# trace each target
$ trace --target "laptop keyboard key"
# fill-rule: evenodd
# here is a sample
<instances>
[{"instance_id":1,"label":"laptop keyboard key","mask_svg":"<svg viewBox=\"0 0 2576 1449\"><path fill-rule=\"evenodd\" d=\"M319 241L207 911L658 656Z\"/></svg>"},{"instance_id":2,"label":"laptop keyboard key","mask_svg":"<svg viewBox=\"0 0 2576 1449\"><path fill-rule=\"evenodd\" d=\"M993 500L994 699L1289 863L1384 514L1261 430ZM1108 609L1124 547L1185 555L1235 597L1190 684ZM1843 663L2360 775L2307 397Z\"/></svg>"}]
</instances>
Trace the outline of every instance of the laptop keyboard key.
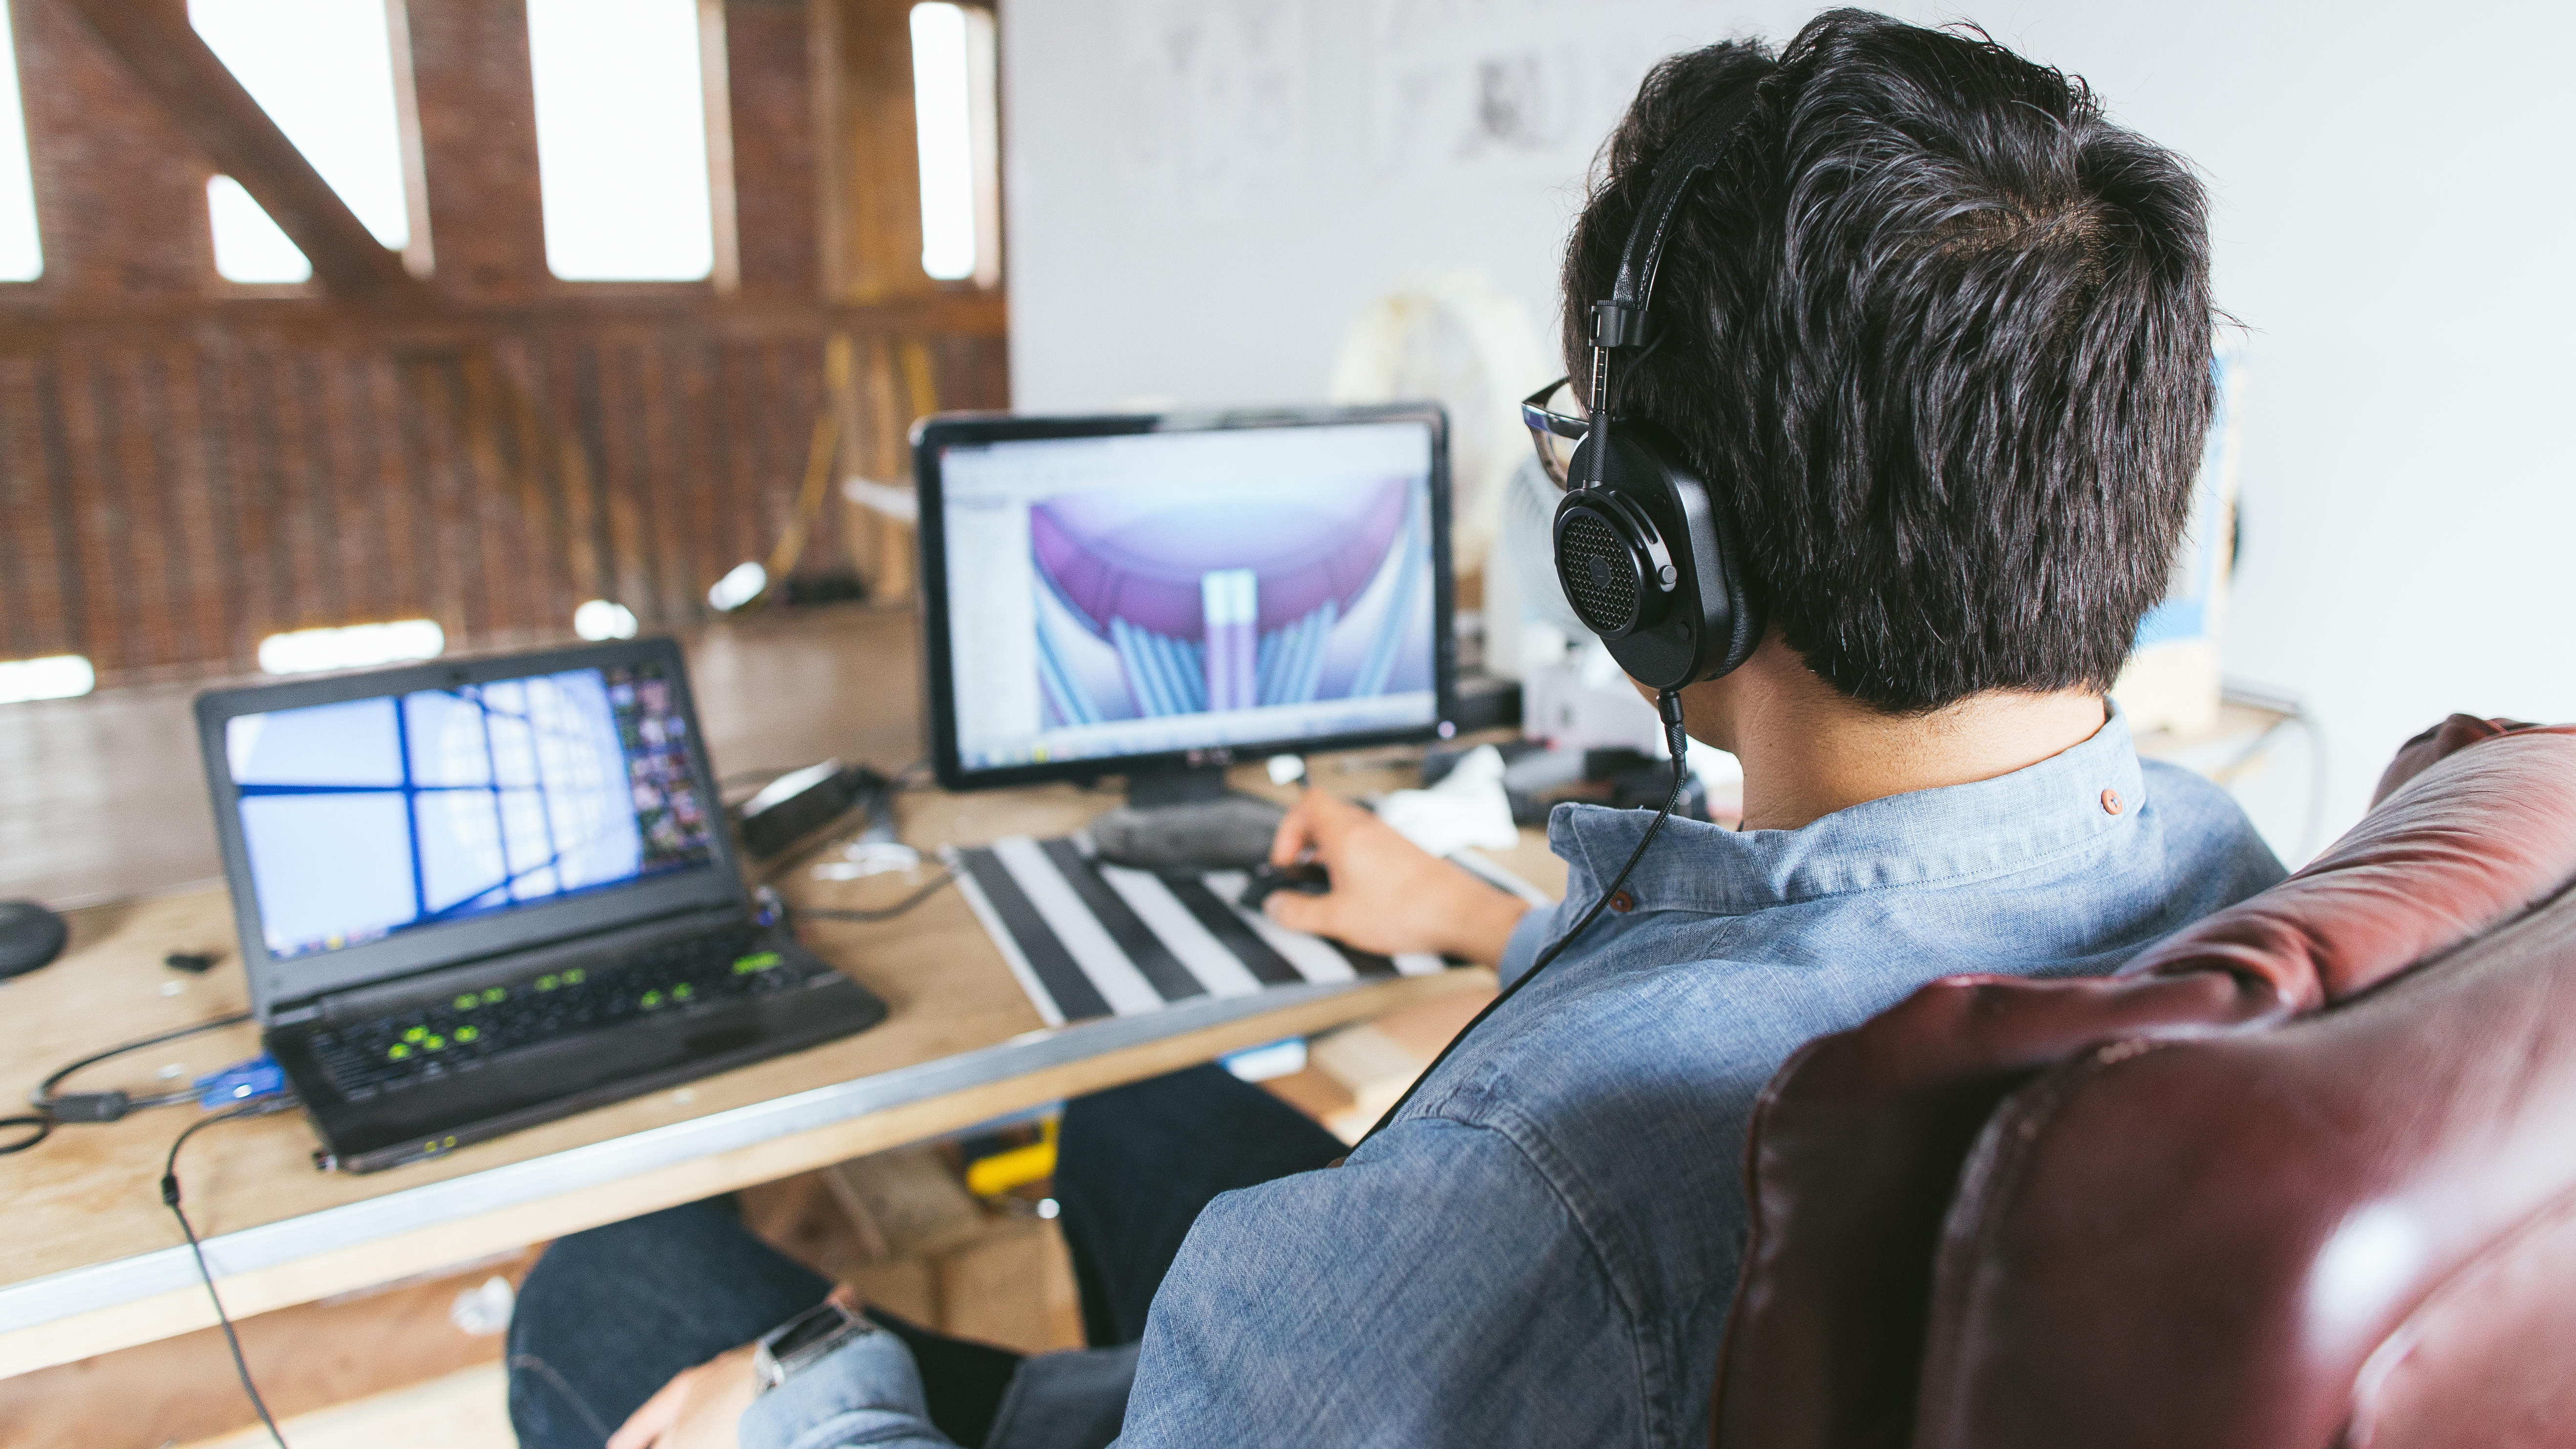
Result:
<instances>
[{"instance_id":1,"label":"laptop keyboard key","mask_svg":"<svg viewBox=\"0 0 2576 1449\"><path fill-rule=\"evenodd\" d=\"M756 949L756 936L743 928L667 944L618 963L559 969L508 985L458 993L435 1006L320 1030L308 1040L330 1083L346 1100L363 1100L417 1082L480 1066L518 1051L639 1017L676 1014L786 988L800 978L783 969L777 952Z\"/></svg>"}]
</instances>

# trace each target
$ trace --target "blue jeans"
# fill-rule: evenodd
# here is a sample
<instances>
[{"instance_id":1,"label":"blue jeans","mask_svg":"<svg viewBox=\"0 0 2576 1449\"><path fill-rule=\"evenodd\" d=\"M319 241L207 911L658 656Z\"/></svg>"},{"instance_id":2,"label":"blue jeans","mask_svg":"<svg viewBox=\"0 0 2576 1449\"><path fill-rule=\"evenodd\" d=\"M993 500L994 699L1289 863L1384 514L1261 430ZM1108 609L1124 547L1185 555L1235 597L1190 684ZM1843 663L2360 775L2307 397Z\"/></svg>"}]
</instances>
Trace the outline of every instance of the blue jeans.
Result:
<instances>
[{"instance_id":1,"label":"blue jeans","mask_svg":"<svg viewBox=\"0 0 2576 1449\"><path fill-rule=\"evenodd\" d=\"M565 1237L549 1247L522 1287L507 1339L510 1412L523 1449L596 1449L649 1396L680 1371L760 1336L822 1300L832 1285L747 1232L728 1204L720 1200L685 1205ZM1323 1166L1346 1150L1339 1140L1267 1093L1209 1065L1103 1092L1067 1104L1054 1189L1080 1292L1086 1335L1095 1347L1138 1341L1152 1299L1199 1210L1220 1193ZM905 1340L920 1368L932 1422L961 1446L980 1446L1021 1356L998 1348L946 1337L871 1309L870 1317Z\"/></svg>"}]
</instances>

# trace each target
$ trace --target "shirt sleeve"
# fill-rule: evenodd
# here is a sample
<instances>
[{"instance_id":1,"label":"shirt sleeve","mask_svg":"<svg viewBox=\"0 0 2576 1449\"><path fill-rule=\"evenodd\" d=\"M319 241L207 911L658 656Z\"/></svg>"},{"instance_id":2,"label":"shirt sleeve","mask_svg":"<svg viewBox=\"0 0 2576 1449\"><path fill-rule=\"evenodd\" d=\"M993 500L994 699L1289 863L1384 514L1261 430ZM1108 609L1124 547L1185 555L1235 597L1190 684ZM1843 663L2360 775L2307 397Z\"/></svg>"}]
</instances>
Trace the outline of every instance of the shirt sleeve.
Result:
<instances>
[{"instance_id":1,"label":"shirt sleeve","mask_svg":"<svg viewBox=\"0 0 2576 1449\"><path fill-rule=\"evenodd\" d=\"M1566 905L1561 901L1544 907L1535 907L1524 913L1513 929L1496 969L1498 987L1507 987L1530 969L1540 951L1559 934Z\"/></svg>"},{"instance_id":2,"label":"shirt sleeve","mask_svg":"<svg viewBox=\"0 0 2576 1449\"><path fill-rule=\"evenodd\" d=\"M854 1445L874 1449L957 1449L929 1420L919 1373L908 1347L893 1333L878 1331L850 1340L752 1401L737 1423L739 1449L848 1449Z\"/></svg>"},{"instance_id":3,"label":"shirt sleeve","mask_svg":"<svg viewBox=\"0 0 2576 1449\"><path fill-rule=\"evenodd\" d=\"M1335 1167L1219 1196L1194 1225L1152 1305L1119 1449L1197 1446L1632 1444L1641 1440L1644 1397L1633 1315L1614 1289L1581 1222L1506 1131L1423 1115L1403 1121ZM1545 1396L1506 1387L1547 1383Z\"/></svg>"}]
</instances>

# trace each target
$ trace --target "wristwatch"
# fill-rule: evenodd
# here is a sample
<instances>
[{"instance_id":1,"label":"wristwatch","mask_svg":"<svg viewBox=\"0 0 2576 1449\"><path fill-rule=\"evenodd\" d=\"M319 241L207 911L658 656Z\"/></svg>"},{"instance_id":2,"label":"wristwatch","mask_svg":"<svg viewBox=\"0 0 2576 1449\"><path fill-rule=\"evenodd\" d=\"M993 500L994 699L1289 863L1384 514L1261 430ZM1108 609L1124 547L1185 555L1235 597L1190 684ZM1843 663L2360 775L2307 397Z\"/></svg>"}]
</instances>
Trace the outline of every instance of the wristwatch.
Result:
<instances>
[{"instance_id":1,"label":"wristwatch","mask_svg":"<svg viewBox=\"0 0 2576 1449\"><path fill-rule=\"evenodd\" d=\"M845 1305L836 1295L766 1334L756 1344L753 1357L754 1378L763 1394L849 1341L879 1331L870 1320Z\"/></svg>"}]
</instances>

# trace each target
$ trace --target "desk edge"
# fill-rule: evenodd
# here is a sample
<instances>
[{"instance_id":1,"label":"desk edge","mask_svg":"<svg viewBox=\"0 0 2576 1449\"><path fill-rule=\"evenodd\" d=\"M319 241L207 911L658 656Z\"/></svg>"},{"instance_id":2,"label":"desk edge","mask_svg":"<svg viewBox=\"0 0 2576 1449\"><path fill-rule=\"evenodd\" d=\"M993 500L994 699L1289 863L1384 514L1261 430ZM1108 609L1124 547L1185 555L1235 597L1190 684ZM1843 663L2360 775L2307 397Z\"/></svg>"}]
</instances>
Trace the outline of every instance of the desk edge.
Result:
<instances>
[{"instance_id":1,"label":"desk edge","mask_svg":"<svg viewBox=\"0 0 2576 1449\"><path fill-rule=\"evenodd\" d=\"M1368 980L1275 987L1258 993L1177 1003L1153 1011L1037 1031L983 1048L862 1077L207 1238L203 1244L208 1267L218 1282L404 1234L618 1181L669 1166L827 1127L873 1113L1380 985ZM199 1286L195 1265L185 1246L173 1246L0 1286L0 1334L10 1334Z\"/></svg>"}]
</instances>

